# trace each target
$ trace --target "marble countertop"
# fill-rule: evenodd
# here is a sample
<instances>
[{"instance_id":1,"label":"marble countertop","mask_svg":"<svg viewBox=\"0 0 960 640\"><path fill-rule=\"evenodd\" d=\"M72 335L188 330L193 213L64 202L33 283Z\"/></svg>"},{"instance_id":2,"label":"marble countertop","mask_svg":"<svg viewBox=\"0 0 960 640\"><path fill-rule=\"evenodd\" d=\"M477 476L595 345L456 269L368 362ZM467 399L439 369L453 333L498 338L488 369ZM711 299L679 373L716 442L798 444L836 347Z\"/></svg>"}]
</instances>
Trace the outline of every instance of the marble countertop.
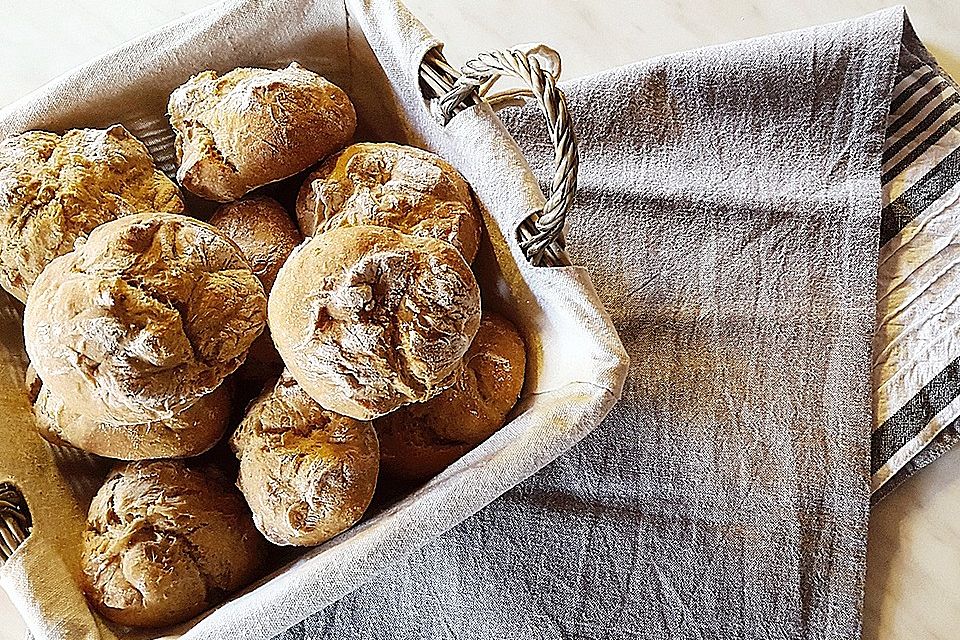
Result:
<instances>
[{"instance_id":1,"label":"marble countertop","mask_svg":"<svg viewBox=\"0 0 960 640\"><path fill-rule=\"evenodd\" d=\"M466 3L443 0L405 0L407 4L446 45L445 51L451 62L459 63L481 50L534 41L548 42L562 54L567 79L648 57L852 17L890 5L880 0L835 0L827 4L816 0L653 0L474 0ZM960 630L960 449L955 449L913 478L873 510L871 517L864 622L864 639L956 640ZM126 41L207 4L204 0L131 1L127 0L0 0L0 106L7 104L59 74ZM917 32L949 73L960 79L960 15L955 0L906 0L906 4ZM0 640L22 639L25 627L5 595L0 591Z\"/></svg>"}]
</instances>

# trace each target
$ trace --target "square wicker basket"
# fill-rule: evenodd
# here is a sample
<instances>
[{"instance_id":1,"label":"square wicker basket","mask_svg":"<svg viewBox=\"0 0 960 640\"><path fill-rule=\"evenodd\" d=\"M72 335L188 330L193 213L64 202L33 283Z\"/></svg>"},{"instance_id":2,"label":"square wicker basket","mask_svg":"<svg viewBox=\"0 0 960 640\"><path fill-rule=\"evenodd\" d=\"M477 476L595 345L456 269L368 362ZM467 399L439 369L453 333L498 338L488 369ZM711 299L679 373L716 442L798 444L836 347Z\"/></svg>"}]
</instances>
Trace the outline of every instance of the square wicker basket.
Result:
<instances>
[{"instance_id":1,"label":"square wicker basket","mask_svg":"<svg viewBox=\"0 0 960 640\"><path fill-rule=\"evenodd\" d=\"M0 297L0 401L5 418L0 429L8 445L0 453L0 532L0 580L37 638L268 638L345 595L384 568L459 523L572 447L599 423L619 397L628 366L625 351L584 270L566 264L561 233L576 181L576 151L569 120L546 50L493 52L479 56L458 73L443 61L439 44L400 3L384 0L230 0L182 19L74 70L0 112L0 137L35 129L61 130L121 123L146 143L165 172L174 172L173 136L164 114L168 93L191 75L209 67L222 72L238 66L278 67L294 60L330 79L349 94L359 114L357 140L393 140L429 149L448 159L471 183L482 210L487 233L474 267L483 292L483 306L499 309L515 321L527 342L527 378L521 399L508 424L487 441L413 493L366 517L360 524L323 545L312 548L215 609L181 626L157 631L134 631L107 623L89 610L77 582L79 546L89 500L102 478L106 462L54 450L38 437L23 384L26 356L22 346L21 306L10 297ZM482 95L499 75L515 75L530 87L529 95L541 102L557 154L557 173L547 201L516 146Z\"/></svg>"}]
</instances>

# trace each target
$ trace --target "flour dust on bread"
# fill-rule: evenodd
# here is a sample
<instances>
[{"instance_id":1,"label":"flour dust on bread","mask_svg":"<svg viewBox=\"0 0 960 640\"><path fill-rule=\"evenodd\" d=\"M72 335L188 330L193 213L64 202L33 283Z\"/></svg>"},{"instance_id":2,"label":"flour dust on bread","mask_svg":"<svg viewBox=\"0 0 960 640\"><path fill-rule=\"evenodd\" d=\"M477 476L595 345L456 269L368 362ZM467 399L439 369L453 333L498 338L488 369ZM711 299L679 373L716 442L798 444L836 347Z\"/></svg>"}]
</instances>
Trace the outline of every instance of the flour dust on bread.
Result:
<instances>
[{"instance_id":1,"label":"flour dust on bread","mask_svg":"<svg viewBox=\"0 0 960 640\"><path fill-rule=\"evenodd\" d=\"M234 201L256 188L288 177L308 168L330 153L350 143L356 127L356 113L347 95L338 87L312 71L293 63L284 69L237 68L221 76L213 71L205 71L191 78L171 94L168 104L170 121L176 135L175 148L179 166L177 178L183 187L201 197L220 202Z\"/></svg>"},{"instance_id":2,"label":"flour dust on bread","mask_svg":"<svg viewBox=\"0 0 960 640\"><path fill-rule=\"evenodd\" d=\"M517 400L524 382L526 358L523 339L510 321L498 314L484 313L479 330L465 358L464 366L451 387L426 402L407 405L373 422L381 444L381 466L385 475L408 480L422 480L433 476L500 429Z\"/></svg>"},{"instance_id":3,"label":"flour dust on bread","mask_svg":"<svg viewBox=\"0 0 960 640\"><path fill-rule=\"evenodd\" d=\"M101 615L116 623L136 627L156 627L174 624L191 618L223 600L226 595L253 581L262 565L267 545L256 529L242 496L220 471L212 467L197 467L175 460L131 462L118 467L109 476L90 504L81 560L81 582L89 600Z\"/></svg>"},{"instance_id":4,"label":"flour dust on bread","mask_svg":"<svg viewBox=\"0 0 960 640\"><path fill-rule=\"evenodd\" d=\"M182 212L184 207L178 188L156 168L146 147L119 124L106 129L83 129L71 130L62 135L44 131L32 131L9 137L0 142L0 285L21 301L25 301L33 283L46 265L55 258L71 251L76 240L89 234L96 226L124 215L144 211Z\"/></svg>"},{"instance_id":5,"label":"flour dust on bread","mask_svg":"<svg viewBox=\"0 0 960 640\"><path fill-rule=\"evenodd\" d=\"M389 227L410 234L446 240L461 251L468 263L473 261L478 248L481 225L479 213L468 184L452 165L438 156L422 149L390 143L359 143L350 146L327 159L307 177L299 193L296 208L298 221L305 235L315 235L341 226L372 225Z\"/></svg>"},{"instance_id":6,"label":"flour dust on bread","mask_svg":"<svg viewBox=\"0 0 960 640\"><path fill-rule=\"evenodd\" d=\"M370 504L376 485L379 467L379 453L376 435L370 422L356 420L324 409L306 393L286 371L275 383L268 385L261 395L251 403L241 424L231 440L231 446L240 461L238 484L251 508L257 526L267 539L278 545L318 545L357 523Z\"/></svg>"},{"instance_id":7,"label":"flour dust on bread","mask_svg":"<svg viewBox=\"0 0 960 640\"><path fill-rule=\"evenodd\" d=\"M68 404L42 385L33 400L33 409L40 435L53 444L70 446L101 456L122 460L136 460L190 457L200 455L214 446L224 434L230 420L232 395L230 379L171 418L139 424L116 424L88 418L71 410Z\"/></svg>"},{"instance_id":8,"label":"flour dust on bread","mask_svg":"<svg viewBox=\"0 0 960 640\"><path fill-rule=\"evenodd\" d=\"M298 246L281 269L269 299L269 324L273 338L286 366L302 388L324 408L362 420L378 417L409 403L428 399L452 384L480 322L480 298L477 283L462 255L449 242L404 234L379 226L340 227L316 236Z\"/></svg>"},{"instance_id":9,"label":"flour dust on bread","mask_svg":"<svg viewBox=\"0 0 960 640\"><path fill-rule=\"evenodd\" d=\"M171 418L219 386L242 363L251 344L265 327L266 301L263 288L237 246L210 225L178 214L135 214L101 225L74 251L52 261L37 280L24 313L25 347L40 379L75 412L91 419L120 424L137 424Z\"/></svg>"}]
</instances>

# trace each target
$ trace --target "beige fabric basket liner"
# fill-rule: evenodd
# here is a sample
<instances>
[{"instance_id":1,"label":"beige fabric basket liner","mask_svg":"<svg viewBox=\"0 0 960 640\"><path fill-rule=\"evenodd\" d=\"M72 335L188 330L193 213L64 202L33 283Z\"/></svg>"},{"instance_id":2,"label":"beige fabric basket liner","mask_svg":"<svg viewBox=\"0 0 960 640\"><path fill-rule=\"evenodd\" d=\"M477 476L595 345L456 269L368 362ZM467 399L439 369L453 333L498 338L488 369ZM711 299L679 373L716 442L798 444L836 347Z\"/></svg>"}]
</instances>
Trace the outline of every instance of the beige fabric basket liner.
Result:
<instances>
[{"instance_id":1,"label":"beige fabric basket liner","mask_svg":"<svg viewBox=\"0 0 960 640\"><path fill-rule=\"evenodd\" d=\"M37 435L23 386L25 355L22 345L21 307L10 297L0 299L0 432L6 445L0 451L0 481L13 481L24 493L33 518L33 533L0 571L0 580L37 638L88 639L139 638L268 638L348 593L376 573L470 516L573 446L601 421L620 395L627 364L625 351L585 272L578 267L537 268L527 265L514 239L516 224L543 205L543 196L512 139L486 104L461 112L444 128L433 118L419 91L418 70L423 53L440 44L399 4L385 0L254 0L225 2L189 16L71 72L0 112L0 137L32 129L62 130L74 127L103 127L119 121L146 142L167 172L172 169L172 136L164 115L168 93L194 73L209 68L225 71L237 66L279 66L295 59L346 89L359 113L358 139L400 141L428 148L451 161L471 183L482 206L489 238L475 264L487 308L500 308L518 324L528 344L527 382L513 420L490 439L419 490L328 543L310 550L210 613L177 628L154 632L133 631L110 625L90 611L77 584L79 542L89 499L102 477L103 467L56 455Z\"/></svg>"}]
</instances>

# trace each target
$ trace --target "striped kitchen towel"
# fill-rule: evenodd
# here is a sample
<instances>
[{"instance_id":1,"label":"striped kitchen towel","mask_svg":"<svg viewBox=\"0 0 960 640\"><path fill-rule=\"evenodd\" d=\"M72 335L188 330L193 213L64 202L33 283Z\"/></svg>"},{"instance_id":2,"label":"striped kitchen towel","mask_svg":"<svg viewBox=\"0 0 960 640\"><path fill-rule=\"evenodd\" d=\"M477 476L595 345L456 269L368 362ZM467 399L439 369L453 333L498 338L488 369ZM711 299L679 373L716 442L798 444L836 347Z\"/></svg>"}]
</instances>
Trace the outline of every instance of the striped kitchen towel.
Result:
<instances>
[{"instance_id":1,"label":"striped kitchen towel","mask_svg":"<svg viewBox=\"0 0 960 640\"><path fill-rule=\"evenodd\" d=\"M960 438L960 95L954 82L931 61L921 59L904 49L901 53L898 79L893 91L882 163L883 202L879 257L877 323L873 361L874 419L872 438L872 492L877 499L941 454Z\"/></svg>"}]
</instances>

